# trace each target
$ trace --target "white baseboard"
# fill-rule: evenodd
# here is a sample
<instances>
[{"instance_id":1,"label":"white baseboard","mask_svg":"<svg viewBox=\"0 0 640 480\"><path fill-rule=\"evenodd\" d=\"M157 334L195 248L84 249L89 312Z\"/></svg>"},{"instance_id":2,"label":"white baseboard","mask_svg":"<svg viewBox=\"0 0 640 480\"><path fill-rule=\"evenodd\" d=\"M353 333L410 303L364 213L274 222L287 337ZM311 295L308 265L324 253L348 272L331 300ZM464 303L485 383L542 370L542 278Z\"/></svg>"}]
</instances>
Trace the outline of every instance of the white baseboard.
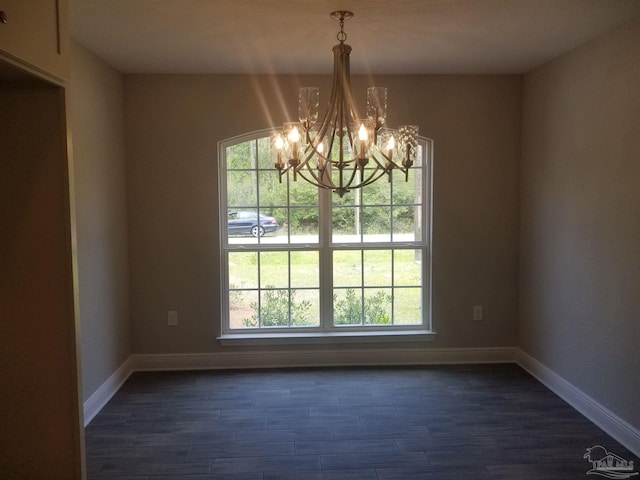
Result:
<instances>
[{"instance_id":1,"label":"white baseboard","mask_svg":"<svg viewBox=\"0 0 640 480\"><path fill-rule=\"evenodd\" d=\"M224 369L341 366L421 365L432 364L514 363L515 347L500 347L495 348L422 349L374 349L306 350L271 352L267 351L169 354L133 354L83 403L85 428L134 371Z\"/></svg>"},{"instance_id":2,"label":"white baseboard","mask_svg":"<svg viewBox=\"0 0 640 480\"><path fill-rule=\"evenodd\" d=\"M87 426L119 389L133 372L131 357L128 357L116 370L83 404L84 418L84 426Z\"/></svg>"},{"instance_id":3,"label":"white baseboard","mask_svg":"<svg viewBox=\"0 0 640 480\"><path fill-rule=\"evenodd\" d=\"M432 364L495 363L511 363L515 361L515 349L511 347L499 347L497 348L468 348L446 349L418 348L392 349L336 349L281 351L258 351L224 352L193 354L135 354L131 356L133 369L137 371L154 370L227 369L256 368L345 366L421 365Z\"/></svg>"},{"instance_id":4,"label":"white baseboard","mask_svg":"<svg viewBox=\"0 0 640 480\"><path fill-rule=\"evenodd\" d=\"M566 402L636 455L640 457L640 431L616 415L556 373L517 347L495 347L491 348L442 348L366 349L338 349L275 351L258 351L170 354L132 354L84 404L85 426L91 421L134 371L265 368L296 367L412 365L495 363L517 363Z\"/></svg>"},{"instance_id":5,"label":"white baseboard","mask_svg":"<svg viewBox=\"0 0 640 480\"><path fill-rule=\"evenodd\" d=\"M635 455L640 457L640 431L619 417L578 388L525 352L520 349L516 349L516 360L519 365L561 398L625 447Z\"/></svg>"}]
</instances>

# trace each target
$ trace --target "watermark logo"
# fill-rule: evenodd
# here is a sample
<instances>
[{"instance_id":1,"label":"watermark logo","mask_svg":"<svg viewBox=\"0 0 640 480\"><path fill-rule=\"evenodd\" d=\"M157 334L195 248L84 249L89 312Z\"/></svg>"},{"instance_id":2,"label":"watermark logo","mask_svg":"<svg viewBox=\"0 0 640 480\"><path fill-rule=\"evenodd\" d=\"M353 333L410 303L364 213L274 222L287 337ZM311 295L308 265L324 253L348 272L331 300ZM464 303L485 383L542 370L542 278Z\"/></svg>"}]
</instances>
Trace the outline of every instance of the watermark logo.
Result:
<instances>
[{"instance_id":1,"label":"watermark logo","mask_svg":"<svg viewBox=\"0 0 640 480\"><path fill-rule=\"evenodd\" d=\"M583 458L592 464L592 469L587 471L587 475L597 475L608 478L615 479L627 479L640 474L634 471L634 465L633 461L629 461L611 452L608 452L603 446L597 445L590 448L587 448Z\"/></svg>"}]
</instances>

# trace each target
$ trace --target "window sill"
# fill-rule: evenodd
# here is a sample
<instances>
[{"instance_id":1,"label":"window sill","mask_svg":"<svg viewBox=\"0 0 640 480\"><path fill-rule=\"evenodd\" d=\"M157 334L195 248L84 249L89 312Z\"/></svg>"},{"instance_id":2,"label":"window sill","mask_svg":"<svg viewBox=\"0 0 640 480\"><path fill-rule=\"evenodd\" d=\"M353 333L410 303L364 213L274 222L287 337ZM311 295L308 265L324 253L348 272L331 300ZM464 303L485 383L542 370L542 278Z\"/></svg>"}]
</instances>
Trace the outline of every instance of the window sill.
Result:
<instances>
[{"instance_id":1,"label":"window sill","mask_svg":"<svg viewBox=\"0 0 640 480\"><path fill-rule=\"evenodd\" d=\"M436 333L429 330L410 330L378 331L366 332L359 331L331 332L312 332L298 333L292 332L284 333L268 333L252 334L237 333L221 335L216 339L224 346L247 346L280 345L321 344L372 343L406 342L425 341L435 341Z\"/></svg>"}]
</instances>

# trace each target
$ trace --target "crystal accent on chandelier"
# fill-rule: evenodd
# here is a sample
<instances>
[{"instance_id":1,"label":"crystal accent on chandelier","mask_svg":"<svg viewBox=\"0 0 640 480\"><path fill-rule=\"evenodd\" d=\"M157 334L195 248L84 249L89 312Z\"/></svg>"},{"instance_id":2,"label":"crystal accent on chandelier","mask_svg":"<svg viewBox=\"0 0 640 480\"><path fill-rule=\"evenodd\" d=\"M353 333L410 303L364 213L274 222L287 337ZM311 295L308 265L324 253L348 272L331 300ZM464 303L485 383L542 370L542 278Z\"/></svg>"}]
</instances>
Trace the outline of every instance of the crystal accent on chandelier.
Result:
<instances>
[{"instance_id":1,"label":"crystal accent on chandelier","mask_svg":"<svg viewBox=\"0 0 640 480\"><path fill-rule=\"evenodd\" d=\"M327 110L319 123L319 89L315 87L301 87L299 91L298 113L299 121L285 123L282 130L276 130L271 134L272 157L280 179L291 170L294 182L299 178L320 188L329 189L341 196L354 189L361 188L386 176L390 182L394 170L400 170L408 180L408 171L416 163L418 127L414 125L405 125L394 131L385 128L387 117L387 89L383 87L368 87L367 92L366 118L356 118L351 90L349 56L352 48L344 43L347 37L344 31L344 21L354 16L350 11L335 11L330 16L340 22L340 31L337 36L340 43L333 47L334 59L333 83Z\"/></svg>"},{"instance_id":2,"label":"crystal accent on chandelier","mask_svg":"<svg viewBox=\"0 0 640 480\"><path fill-rule=\"evenodd\" d=\"M314 125L318 119L319 97L319 87L301 87L299 90L299 118L300 122L306 125Z\"/></svg>"},{"instance_id":3,"label":"crystal accent on chandelier","mask_svg":"<svg viewBox=\"0 0 640 480\"><path fill-rule=\"evenodd\" d=\"M369 87L367 90L367 116L377 122L376 126L378 129L384 126L386 121L387 109L387 89L383 87Z\"/></svg>"}]
</instances>

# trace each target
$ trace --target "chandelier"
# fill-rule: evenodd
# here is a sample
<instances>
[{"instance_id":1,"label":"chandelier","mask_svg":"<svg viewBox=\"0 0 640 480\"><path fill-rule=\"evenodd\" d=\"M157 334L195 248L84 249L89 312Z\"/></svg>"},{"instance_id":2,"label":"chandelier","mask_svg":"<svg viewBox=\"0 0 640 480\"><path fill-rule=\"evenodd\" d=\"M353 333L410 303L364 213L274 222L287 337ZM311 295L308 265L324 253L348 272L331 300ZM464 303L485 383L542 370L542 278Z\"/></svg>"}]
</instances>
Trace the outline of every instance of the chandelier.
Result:
<instances>
[{"instance_id":1,"label":"chandelier","mask_svg":"<svg viewBox=\"0 0 640 480\"><path fill-rule=\"evenodd\" d=\"M301 87L299 91L299 122L288 122L270 135L274 164L279 173L279 181L291 171L294 182L299 178L315 186L333 191L341 197L353 189L361 188L385 177L391 182L393 170L397 170L404 174L407 182L409 170L416 160L418 127L414 125L405 125L396 130L384 129L387 115L387 89L382 87L371 87L367 89L366 118L359 118L353 100L350 81L350 60L351 46L344 43L347 37L344 31L344 22L354 16L351 11L335 11L329 15L340 23L340 30L337 36L339 43L333 47L334 60L333 81L329 104L322 121L318 123L319 89L315 87Z\"/></svg>"}]
</instances>

